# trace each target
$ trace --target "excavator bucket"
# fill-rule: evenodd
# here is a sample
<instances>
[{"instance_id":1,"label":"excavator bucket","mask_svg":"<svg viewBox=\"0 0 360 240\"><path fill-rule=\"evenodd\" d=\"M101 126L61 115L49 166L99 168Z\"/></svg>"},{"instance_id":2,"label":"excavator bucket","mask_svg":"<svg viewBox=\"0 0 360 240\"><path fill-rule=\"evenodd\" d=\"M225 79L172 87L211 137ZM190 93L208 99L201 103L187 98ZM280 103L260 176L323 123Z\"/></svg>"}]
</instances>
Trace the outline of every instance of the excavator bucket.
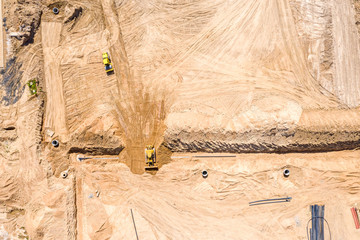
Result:
<instances>
[{"instance_id":1,"label":"excavator bucket","mask_svg":"<svg viewBox=\"0 0 360 240\"><path fill-rule=\"evenodd\" d=\"M152 166L145 166L145 170L148 171L157 171L158 170L158 166L154 166L156 165Z\"/></svg>"}]
</instances>

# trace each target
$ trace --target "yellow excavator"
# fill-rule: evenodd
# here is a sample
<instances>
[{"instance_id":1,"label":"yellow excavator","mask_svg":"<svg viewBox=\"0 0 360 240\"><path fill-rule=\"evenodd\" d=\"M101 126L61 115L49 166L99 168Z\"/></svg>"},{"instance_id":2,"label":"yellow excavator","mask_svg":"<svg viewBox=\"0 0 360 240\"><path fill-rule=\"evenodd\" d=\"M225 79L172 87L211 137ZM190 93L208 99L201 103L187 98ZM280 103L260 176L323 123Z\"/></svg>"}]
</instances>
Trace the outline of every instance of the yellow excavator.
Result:
<instances>
[{"instance_id":1,"label":"yellow excavator","mask_svg":"<svg viewBox=\"0 0 360 240\"><path fill-rule=\"evenodd\" d=\"M156 154L155 147L152 145L148 145L145 149L145 161L146 167L145 165L145 170L158 170L158 167L156 165Z\"/></svg>"},{"instance_id":2,"label":"yellow excavator","mask_svg":"<svg viewBox=\"0 0 360 240\"><path fill-rule=\"evenodd\" d=\"M106 73L114 72L112 71L114 70L111 64L111 62L109 56L107 52L105 52L102 54L103 62L104 66L105 64L105 69Z\"/></svg>"}]
</instances>

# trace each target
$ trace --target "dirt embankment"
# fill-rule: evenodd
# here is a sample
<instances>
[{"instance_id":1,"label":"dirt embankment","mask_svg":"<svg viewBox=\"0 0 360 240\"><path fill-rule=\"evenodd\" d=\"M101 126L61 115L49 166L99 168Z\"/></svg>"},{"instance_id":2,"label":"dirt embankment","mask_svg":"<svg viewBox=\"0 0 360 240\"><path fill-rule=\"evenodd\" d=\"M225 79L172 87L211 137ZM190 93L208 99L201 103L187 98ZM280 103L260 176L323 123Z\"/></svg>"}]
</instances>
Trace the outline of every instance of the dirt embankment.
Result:
<instances>
[{"instance_id":1,"label":"dirt embankment","mask_svg":"<svg viewBox=\"0 0 360 240\"><path fill-rule=\"evenodd\" d=\"M233 124L239 128L232 129L220 124L212 127L206 131L202 131L202 128L190 128L191 124L185 121L186 130L180 127L168 129L165 136L165 145L173 151L178 152L195 152L199 151L206 152L221 152L244 153L269 152L285 153L290 152L321 152L334 151L359 148L360 140L359 121L360 113L356 110L334 110L330 111L322 110L303 111L296 122L290 122L280 125L274 122L272 126L260 126L257 128L252 127L248 119L244 118Z\"/></svg>"},{"instance_id":2,"label":"dirt embankment","mask_svg":"<svg viewBox=\"0 0 360 240\"><path fill-rule=\"evenodd\" d=\"M341 3L330 1L305 2L300 0L295 0L288 3L283 1L236 3L225 5L220 4L216 16L209 16L208 24L195 35L192 43L189 37L190 50L182 55L181 60L177 61L178 72L182 77L182 83L177 85L176 91L179 100L175 100L166 119L165 145L173 151L240 152L293 152L330 151L357 148L359 143L358 107L360 102L359 79L360 60L356 58L359 48L359 37L356 31L343 31L355 28L354 10L349 2ZM230 26L237 26L238 31L232 31L230 27L220 32L218 21L227 17L233 16L229 22ZM241 9L241 12L248 12L251 16L233 13L231 9ZM312 124L302 125L304 119ZM212 59L207 62L203 59Z\"/></svg>"}]
</instances>

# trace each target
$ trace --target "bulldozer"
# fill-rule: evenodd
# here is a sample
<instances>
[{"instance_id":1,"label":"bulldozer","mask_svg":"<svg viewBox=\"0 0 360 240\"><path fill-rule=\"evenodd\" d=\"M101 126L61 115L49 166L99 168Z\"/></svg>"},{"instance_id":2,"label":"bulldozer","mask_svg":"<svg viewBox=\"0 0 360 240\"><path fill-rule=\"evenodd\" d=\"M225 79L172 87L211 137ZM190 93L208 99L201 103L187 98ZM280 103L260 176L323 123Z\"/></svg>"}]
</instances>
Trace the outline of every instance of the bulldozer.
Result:
<instances>
[{"instance_id":1,"label":"bulldozer","mask_svg":"<svg viewBox=\"0 0 360 240\"><path fill-rule=\"evenodd\" d=\"M107 52L104 52L102 55L103 61L104 66L105 64L105 69L106 73L110 73L114 71L113 66L112 68L111 62L109 56Z\"/></svg>"},{"instance_id":2,"label":"bulldozer","mask_svg":"<svg viewBox=\"0 0 360 240\"><path fill-rule=\"evenodd\" d=\"M145 149L145 161L146 167L145 165L145 170L158 170L158 168L156 164L156 154L155 147L152 145L148 145Z\"/></svg>"}]
</instances>

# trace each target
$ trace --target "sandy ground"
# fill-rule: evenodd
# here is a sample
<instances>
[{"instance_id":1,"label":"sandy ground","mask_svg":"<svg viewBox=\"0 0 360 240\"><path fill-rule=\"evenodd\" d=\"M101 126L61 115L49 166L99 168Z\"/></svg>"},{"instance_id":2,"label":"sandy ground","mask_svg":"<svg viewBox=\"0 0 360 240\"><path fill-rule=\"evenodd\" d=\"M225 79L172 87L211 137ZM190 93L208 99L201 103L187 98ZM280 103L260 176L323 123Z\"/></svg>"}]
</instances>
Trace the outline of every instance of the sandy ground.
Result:
<instances>
[{"instance_id":1,"label":"sandy ground","mask_svg":"<svg viewBox=\"0 0 360 240\"><path fill-rule=\"evenodd\" d=\"M56 61L56 53L54 53L54 49L59 46L60 37L60 33L62 25L62 22L53 22L51 23L45 22L41 26L42 38L42 42L44 58L45 65L44 66L46 85L46 90L48 98L46 109L47 114L45 117L45 122L44 124L45 128L54 129L61 137L61 141L67 139L67 130L66 121L65 104L63 86L63 82L62 75L60 71L60 65L58 61Z\"/></svg>"},{"instance_id":2,"label":"sandy ground","mask_svg":"<svg viewBox=\"0 0 360 240\"><path fill-rule=\"evenodd\" d=\"M355 230L349 208L360 203L359 193L360 89L359 35L355 21L356 10L350 1L259 0L139 1L100 0L96 1L77 0L56 2L45 0L40 2L4 0L4 12L12 32L30 29L21 39L11 38L10 44L14 51L13 63L5 71L0 87L3 96L0 108L0 238L59 239L136 239L131 213L132 210L139 239L306 239L306 225L311 216L309 209L310 204L325 204L325 218L329 222L332 239L358 239L359 231ZM151 174L144 171L144 147L152 143L157 147L159 171ZM248 206L248 201L289 196L292 202L252 207ZM104 51L109 53L115 74L105 74L101 56ZM39 94L31 97L25 83L34 77L39 81ZM282 172L287 167L291 172L290 178L283 178ZM209 171L208 179L201 178L201 170ZM61 145L55 149L50 143L56 139ZM93 158L79 162L77 156ZM56 15L51 11L56 6L60 12Z\"/></svg>"},{"instance_id":3,"label":"sandy ground","mask_svg":"<svg viewBox=\"0 0 360 240\"><path fill-rule=\"evenodd\" d=\"M242 154L232 158L210 157L215 155L197 153L195 156L211 156L207 158L196 157L192 154L173 155L173 160L159 171L156 176L148 175L133 175L125 165L109 163L102 167L100 163L96 169L89 163L75 164L77 184L77 206L80 217L78 223L78 239L136 239L130 211L132 208L138 234L140 239L306 239L306 225L311 216L309 209L310 204L325 204L325 216L329 223L333 239L356 239L359 233L354 229L352 217L349 209L352 203L359 201L359 151L341 152L310 154ZM292 202L249 207L248 202L262 199L292 196ZM281 174L286 167L292 174L286 179ZM202 170L208 170L208 178L204 179L201 175ZM330 237L326 228L325 239ZM96 191L101 192L97 198Z\"/></svg>"}]
</instances>

